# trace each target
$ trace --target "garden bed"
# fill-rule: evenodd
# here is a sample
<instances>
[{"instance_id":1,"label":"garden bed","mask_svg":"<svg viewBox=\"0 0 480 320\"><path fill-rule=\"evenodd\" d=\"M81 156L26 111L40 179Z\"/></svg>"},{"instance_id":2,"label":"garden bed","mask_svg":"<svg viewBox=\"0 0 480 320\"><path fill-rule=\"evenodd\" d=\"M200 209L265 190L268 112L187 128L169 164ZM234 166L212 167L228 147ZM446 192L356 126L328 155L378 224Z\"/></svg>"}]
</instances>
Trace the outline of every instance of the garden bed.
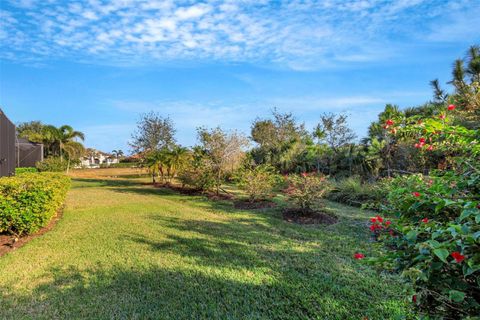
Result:
<instances>
[{"instance_id":1,"label":"garden bed","mask_svg":"<svg viewBox=\"0 0 480 320\"><path fill-rule=\"evenodd\" d=\"M300 209L294 209L290 208L283 211L283 219L288 222L300 224L321 224L328 225L335 224L338 220L338 218L328 213L323 212L319 211L313 211L313 210L305 212Z\"/></svg>"},{"instance_id":2,"label":"garden bed","mask_svg":"<svg viewBox=\"0 0 480 320\"><path fill-rule=\"evenodd\" d=\"M41 236L54 228L56 224L61 218L63 214L63 210L60 210L50 221L48 225L42 228L36 232L32 234L19 237L9 234L0 234L0 257L9 252L21 247L33 239L37 238L37 237Z\"/></svg>"}]
</instances>

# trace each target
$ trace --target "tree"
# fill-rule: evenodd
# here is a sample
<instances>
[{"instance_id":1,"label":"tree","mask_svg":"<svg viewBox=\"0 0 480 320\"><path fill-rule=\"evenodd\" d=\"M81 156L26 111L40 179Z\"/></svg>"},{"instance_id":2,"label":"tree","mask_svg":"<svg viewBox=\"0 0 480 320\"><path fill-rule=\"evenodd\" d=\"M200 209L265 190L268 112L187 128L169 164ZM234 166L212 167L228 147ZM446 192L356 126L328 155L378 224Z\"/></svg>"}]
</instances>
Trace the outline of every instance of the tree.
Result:
<instances>
[{"instance_id":1,"label":"tree","mask_svg":"<svg viewBox=\"0 0 480 320\"><path fill-rule=\"evenodd\" d=\"M117 159L121 158L124 154L122 150L118 149L120 150L115 150L117 149L113 150L112 149L112 153L115 157Z\"/></svg>"},{"instance_id":2,"label":"tree","mask_svg":"<svg viewBox=\"0 0 480 320\"><path fill-rule=\"evenodd\" d=\"M200 143L200 147L203 151L205 163L207 167L213 174L215 178L215 187L217 195L219 194L221 184L223 181L225 173L232 171L238 166L244 153L242 149L248 146L248 139L242 135L236 132L227 133L218 127L214 129L198 128L198 139Z\"/></svg>"},{"instance_id":3,"label":"tree","mask_svg":"<svg viewBox=\"0 0 480 320\"><path fill-rule=\"evenodd\" d=\"M137 129L132 135L132 141L129 143L132 149L136 153L141 153L160 150L164 148L169 148L173 146L175 142L174 136L176 131L173 123L169 117L165 118L154 112L149 112L151 113L142 114L139 121L137 123Z\"/></svg>"},{"instance_id":4,"label":"tree","mask_svg":"<svg viewBox=\"0 0 480 320\"><path fill-rule=\"evenodd\" d=\"M281 113L276 110L272 110L273 119L256 119L251 126L251 139L257 143L257 147L250 152L258 164L269 164L273 166L278 170L285 172L295 169L296 161L305 150L306 145L310 138L306 131L303 123L299 124L291 113Z\"/></svg>"},{"instance_id":5,"label":"tree","mask_svg":"<svg viewBox=\"0 0 480 320\"><path fill-rule=\"evenodd\" d=\"M348 127L347 120L348 119L347 115L343 114L336 115L331 113L325 113L320 116L320 122L315 129L313 133L313 136L318 139L318 144L326 144L333 152L328 154L328 167L329 173L332 173L332 167L335 158L337 158L343 153L351 156L352 150L343 148L350 145L351 145L356 137L356 134ZM352 163L351 159L349 159L348 164L349 169L351 172Z\"/></svg>"}]
</instances>

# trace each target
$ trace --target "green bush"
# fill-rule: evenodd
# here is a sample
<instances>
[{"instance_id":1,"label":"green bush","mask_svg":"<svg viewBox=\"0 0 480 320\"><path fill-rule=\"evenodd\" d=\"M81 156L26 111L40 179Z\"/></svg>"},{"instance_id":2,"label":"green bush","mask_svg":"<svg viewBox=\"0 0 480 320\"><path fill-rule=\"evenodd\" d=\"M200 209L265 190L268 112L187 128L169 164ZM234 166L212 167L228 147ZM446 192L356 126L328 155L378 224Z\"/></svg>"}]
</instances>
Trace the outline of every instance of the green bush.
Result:
<instances>
[{"instance_id":1,"label":"green bush","mask_svg":"<svg viewBox=\"0 0 480 320\"><path fill-rule=\"evenodd\" d=\"M332 182L332 189L327 198L330 200L353 206L376 210L380 209L380 205L384 202L388 193L388 189L386 181L382 180L375 183L362 183L360 177L355 176Z\"/></svg>"},{"instance_id":2,"label":"green bush","mask_svg":"<svg viewBox=\"0 0 480 320\"><path fill-rule=\"evenodd\" d=\"M288 184L286 191L288 203L289 201L294 206L300 209L303 213L307 213L315 207L320 207L324 206L322 199L327 195L331 188L330 183L325 176L314 174L308 174L304 173L300 175L293 174L286 177Z\"/></svg>"},{"instance_id":3,"label":"green bush","mask_svg":"<svg viewBox=\"0 0 480 320\"><path fill-rule=\"evenodd\" d=\"M38 169L34 167L23 167L21 168L15 168L15 174L17 175L25 173L34 173L38 172Z\"/></svg>"},{"instance_id":4,"label":"green bush","mask_svg":"<svg viewBox=\"0 0 480 320\"><path fill-rule=\"evenodd\" d=\"M24 173L15 177L8 177L0 178L0 232L5 232L18 235L27 234L34 232L46 225L57 212L64 202L66 194L70 185L70 179L65 175L57 173Z\"/></svg>"},{"instance_id":5,"label":"green bush","mask_svg":"<svg viewBox=\"0 0 480 320\"><path fill-rule=\"evenodd\" d=\"M410 284L407 288L410 300L423 319L477 319L480 312L480 130L470 130L460 126L451 125L451 120L446 114L456 108L450 105L441 116L422 119L414 118L406 120L404 125L396 128L398 135L405 137L416 137L415 148L426 155L435 150L444 156L443 169L435 172L431 172L429 176L417 175L398 177L392 180L386 202L382 209L385 216L396 216L394 220L388 223L381 217L372 218L370 228L380 243L378 256L366 260L389 270L398 272Z\"/></svg>"},{"instance_id":6,"label":"green bush","mask_svg":"<svg viewBox=\"0 0 480 320\"><path fill-rule=\"evenodd\" d=\"M188 168L183 170L177 175L177 179L182 183L182 187L188 186L197 190L205 191L212 189L215 185L215 178L212 172L201 168Z\"/></svg>"},{"instance_id":7,"label":"green bush","mask_svg":"<svg viewBox=\"0 0 480 320\"><path fill-rule=\"evenodd\" d=\"M36 163L36 168L41 172L65 172L67 169L68 165L68 161L64 160L62 162L62 159L58 157L49 157L42 161Z\"/></svg>"},{"instance_id":8,"label":"green bush","mask_svg":"<svg viewBox=\"0 0 480 320\"><path fill-rule=\"evenodd\" d=\"M269 165L260 165L253 168L244 168L238 171L236 179L238 182L239 187L245 191L249 197L249 201L253 202L257 200L267 199L272 197L272 191L278 180L278 177L275 172L273 167Z\"/></svg>"}]
</instances>

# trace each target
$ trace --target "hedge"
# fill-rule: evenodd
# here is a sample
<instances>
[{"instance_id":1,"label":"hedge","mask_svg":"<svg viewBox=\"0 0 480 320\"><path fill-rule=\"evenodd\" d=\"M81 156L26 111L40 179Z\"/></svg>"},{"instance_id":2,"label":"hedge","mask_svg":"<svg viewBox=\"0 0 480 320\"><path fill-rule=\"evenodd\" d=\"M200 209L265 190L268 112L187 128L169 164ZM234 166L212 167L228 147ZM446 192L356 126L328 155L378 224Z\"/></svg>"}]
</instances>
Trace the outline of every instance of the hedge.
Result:
<instances>
[{"instance_id":1,"label":"hedge","mask_svg":"<svg viewBox=\"0 0 480 320\"><path fill-rule=\"evenodd\" d=\"M38 169L34 167L21 167L19 168L15 168L15 174L17 175L27 173L34 173L38 172Z\"/></svg>"},{"instance_id":2,"label":"hedge","mask_svg":"<svg viewBox=\"0 0 480 320\"><path fill-rule=\"evenodd\" d=\"M20 235L32 233L47 225L63 204L68 190L70 186L70 178L62 174L56 173L24 173L15 177L8 177L0 178L0 234L5 232L11 234Z\"/></svg>"}]
</instances>

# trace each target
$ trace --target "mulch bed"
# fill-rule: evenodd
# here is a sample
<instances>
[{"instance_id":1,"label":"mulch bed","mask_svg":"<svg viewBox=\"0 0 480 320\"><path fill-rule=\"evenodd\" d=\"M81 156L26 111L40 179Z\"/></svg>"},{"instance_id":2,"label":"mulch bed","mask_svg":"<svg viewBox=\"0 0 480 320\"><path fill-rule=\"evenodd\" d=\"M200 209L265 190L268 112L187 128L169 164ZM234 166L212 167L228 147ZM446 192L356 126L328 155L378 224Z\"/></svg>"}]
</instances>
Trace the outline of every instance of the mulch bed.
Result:
<instances>
[{"instance_id":1,"label":"mulch bed","mask_svg":"<svg viewBox=\"0 0 480 320\"><path fill-rule=\"evenodd\" d=\"M304 212L298 209L285 209L283 212L283 217L286 221L299 224L319 224L330 225L335 223L339 220L330 214L323 212L318 211L314 211Z\"/></svg>"},{"instance_id":2,"label":"mulch bed","mask_svg":"<svg viewBox=\"0 0 480 320\"><path fill-rule=\"evenodd\" d=\"M60 210L52 219L47 226L44 227L35 233L17 238L17 237L12 235L6 234L0 234L0 257L9 252L21 247L33 239L38 237L53 229L57 222L60 220L63 215L63 210Z\"/></svg>"},{"instance_id":3,"label":"mulch bed","mask_svg":"<svg viewBox=\"0 0 480 320\"><path fill-rule=\"evenodd\" d=\"M234 208L239 209L245 210L260 209L265 209L272 208L276 206L276 203L272 202L273 201L266 200L251 202L247 200L239 200L234 202Z\"/></svg>"}]
</instances>

